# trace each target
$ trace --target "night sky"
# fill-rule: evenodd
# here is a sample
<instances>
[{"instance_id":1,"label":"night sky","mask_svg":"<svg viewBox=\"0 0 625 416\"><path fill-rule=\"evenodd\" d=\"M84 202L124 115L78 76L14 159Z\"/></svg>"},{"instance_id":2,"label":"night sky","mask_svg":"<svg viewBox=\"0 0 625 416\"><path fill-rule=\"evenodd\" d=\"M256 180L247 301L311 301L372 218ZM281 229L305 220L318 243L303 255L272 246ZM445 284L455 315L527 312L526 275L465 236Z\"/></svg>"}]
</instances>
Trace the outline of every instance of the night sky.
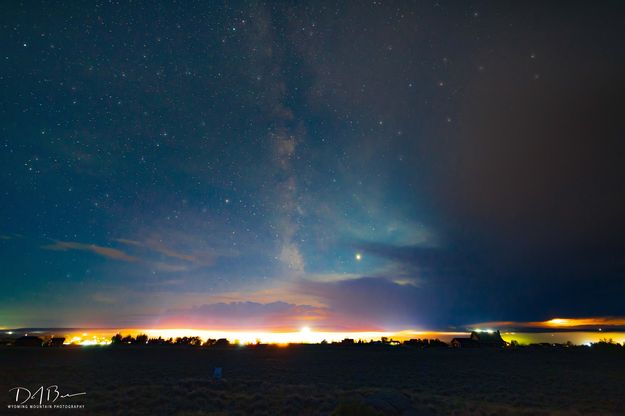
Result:
<instances>
[{"instance_id":1,"label":"night sky","mask_svg":"<svg viewBox=\"0 0 625 416\"><path fill-rule=\"evenodd\" d=\"M83 326L290 329L307 325L316 330L443 329L496 320L532 321L563 317L625 316L625 8L622 2L313 2L307 3L132 2L13 2L5 2L0 10L0 326Z\"/></svg>"}]
</instances>

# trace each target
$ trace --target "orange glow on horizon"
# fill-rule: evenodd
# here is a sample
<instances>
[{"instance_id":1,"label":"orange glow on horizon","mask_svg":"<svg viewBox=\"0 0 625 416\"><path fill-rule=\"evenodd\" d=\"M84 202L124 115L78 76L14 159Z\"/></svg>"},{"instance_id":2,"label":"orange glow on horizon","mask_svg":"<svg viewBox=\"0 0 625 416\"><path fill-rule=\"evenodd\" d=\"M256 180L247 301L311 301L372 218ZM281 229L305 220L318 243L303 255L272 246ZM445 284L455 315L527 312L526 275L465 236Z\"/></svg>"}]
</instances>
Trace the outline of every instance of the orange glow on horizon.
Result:
<instances>
[{"instance_id":1,"label":"orange glow on horizon","mask_svg":"<svg viewBox=\"0 0 625 416\"><path fill-rule=\"evenodd\" d=\"M443 340L450 340L455 337L467 334L463 332L434 332L409 330L396 332L372 331L344 332L316 331L309 327L303 327L300 331L280 332L252 331L233 331L186 329L157 329L137 330L136 333L145 333L150 337L174 338L185 336L198 336L204 341L210 338L214 339L225 338L232 342L236 341L240 344L253 344L259 341L266 344L277 344L281 345L293 343L319 343L323 341L330 342L338 342L347 338L366 341L379 340L383 337L400 341L415 338L439 338Z\"/></svg>"},{"instance_id":2,"label":"orange glow on horizon","mask_svg":"<svg viewBox=\"0 0 625 416\"><path fill-rule=\"evenodd\" d=\"M257 343L284 346L291 344L318 344L325 340L327 343L339 342L347 338L362 342L378 341L385 337L389 340L393 340L401 342L412 339L439 339L448 344L454 337L468 337L471 332L447 332L414 330L396 331L344 331L340 332L318 331L308 325L296 330L277 332L255 330L243 331L209 330L185 328L150 329L132 328L102 328L83 330L69 330L63 333L57 330L54 334L43 331L33 331L28 333L42 337L61 336L67 338L63 344L88 347L95 346L105 346L111 344L111 338L116 334L135 337L140 334L145 334L150 338L175 339L179 337L199 337L203 342L210 338L215 339L225 338L233 345L252 345ZM587 345L605 339L611 339L619 343L625 344L625 332L605 325L604 328L588 328L572 325L581 322L588 323L588 320L565 320L565 318L553 318L551 321L520 323L509 322L505 323L510 329L510 324L525 324L527 329L531 325L538 325L546 331L507 330L495 323L482 324L481 330L500 329L503 339L509 342L516 341L521 345L527 345L533 343L565 343L569 341L577 345ZM568 328L570 331L557 331L556 328ZM16 331L4 331L8 334L14 335ZM606 323L604 319L594 322ZM609 322L622 322L616 319Z\"/></svg>"},{"instance_id":3,"label":"orange glow on horizon","mask_svg":"<svg viewBox=\"0 0 625 416\"><path fill-rule=\"evenodd\" d=\"M545 321L525 322L504 321L483 323L468 326L466 330L453 332L418 330L391 331L374 328L343 330L315 328L314 321L301 320L302 327L250 329L200 329L181 326L165 328L96 328L69 330L63 334L56 331L56 336L62 335L66 338L65 345L102 346L110 344L113 336L118 333L135 337L140 334L145 334L150 338L174 339L181 337L198 337L203 341L224 338L233 344L245 345L258 343L279 345L298 344L316 344L325 341L329 343L350 339L366 342L380 340L384 338L401 342L411 339L438 339L448 343L455 337L468 337L471 330L500 330L507 341L514 340L526 344L534 342L562 342L571 341L582 344L587 344L605 338L612 338L618 342L625 342L625 331L618 327L625 326L625 317L560 318L556 317ZM14 331L6 330L5 334L12 335ZM523 328L529 330L524 333Z\"/></svg>"},{"instance_id":4,"label":"orange glow on horizon","mask_svg":"<svg viewBox=\"0 0 625 416\"><path fill-rule=\"evenodd\" d=\"M580 318L561 318L557 317L546 321L526 322L503 321L482 323L473 325L470 327L488 327L503 328L507 327L526 328L572 328L605 327L616 326L625 326L625 317L602 317Z\"/></svg>"},{"instance_id":5,"label":"orange glow on horizon","mask_svg":"<svg viewBox=\"0 0 625 416\"><path fill-rule=\"evenodd\" d=\"M208 339L218 339L223 338L228 339L231 343L243 345L260 343L265 344L285 345L292 344L314 344L323 342L339 342L347 338L357 341L361 340L365 342L379 340L384 337L394 340L401 341L417 338L439 339L448 343L453 337L468 336L467 332L442 332L409 330L392 332L388 331L317 331L308 325L296 330L277 332L254 330L243 331L229 330L212 330L185 328L147 329L136 328L116 329L91 329L88 334L77 331L64 334L66 338L65 345L81 345L85 346L100 345L107 345L111 343L111 337L118 333L124 336L129 335L135 337L140 334L145 334L150 338L156 338L160 337L164 339L183 337L198 337L204 341Z\"/></svg>"},{"instance_id":6,"label":"orange glow on horizon","mask_svg":"<svg viewBox=\"0 0 625 416\"><path fill-rule=\"evenodd\" d=\"M101 334L88 336L87 332L79 335L75 335L70 338L65 340L64 345L79 345L84 346L107 345L111 344L111 339L103 336Z\"/></svg>"}]
</instances>

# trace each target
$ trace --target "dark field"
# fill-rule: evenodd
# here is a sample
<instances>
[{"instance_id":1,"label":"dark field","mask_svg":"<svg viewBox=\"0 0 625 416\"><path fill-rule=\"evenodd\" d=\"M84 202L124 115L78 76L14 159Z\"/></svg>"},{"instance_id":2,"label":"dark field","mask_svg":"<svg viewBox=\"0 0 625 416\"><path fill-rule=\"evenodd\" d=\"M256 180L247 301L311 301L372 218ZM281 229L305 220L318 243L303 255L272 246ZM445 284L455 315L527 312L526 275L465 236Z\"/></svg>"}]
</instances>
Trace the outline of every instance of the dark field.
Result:
<instances>
[{"instance_id":1,"label":"dark field","mask_svg":"<svg viewBox=\"0 0 625 416\"><path fill-rule=\"evenodd\" d=\"M322 346L213 349L186 347L128 347L60 348L0 348L0 386L3 392L2 411L11 414L101 414L224 415L228 414L303 415L311 414L502 415L528 415L555 414L560 415L625 414L625 354L619 351L563 350L421 350L399 347L326 347ZM14 386L33 388L57 384L61 393L87 392L86 396L62 399L61 403L84 403L85 409L61 410L6 409L14 398L7 391ZM213 367L223 367L223 381L213 381Z\"/></svg>"}]
</instances>

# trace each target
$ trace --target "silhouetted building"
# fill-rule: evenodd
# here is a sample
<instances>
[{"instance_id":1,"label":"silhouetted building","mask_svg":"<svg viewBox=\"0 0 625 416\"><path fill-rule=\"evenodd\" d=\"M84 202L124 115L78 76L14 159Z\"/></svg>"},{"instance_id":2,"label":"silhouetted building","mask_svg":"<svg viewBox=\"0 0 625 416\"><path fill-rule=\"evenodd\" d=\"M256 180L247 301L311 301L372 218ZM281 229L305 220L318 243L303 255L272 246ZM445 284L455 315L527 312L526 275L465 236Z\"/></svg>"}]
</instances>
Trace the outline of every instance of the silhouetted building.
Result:
<instances>
[{"instance_id":1,"label":"silhouetted building","mask_svg":"<svg viewBox=\"0 0 625 416\"><path fill-rule=\"evenodd\" d=\"M493 347L503 347L508 344L502 339L499 330L496 331L473 331L469 338L454 338L451 342L452 347L457 348Z\"/></svg>"},{"instance_id":2,"label":"silhouetted building","mask_svg":"<svg viewBox=\"0 0 625 416\"><path fill-rule=\"evenodd\" d=\"M489 331L473 331L470 338L478 342L480 346L497 347L501 347L506 346L506 342L501 338L500 331L498 330L493 332Z\"/></svg>"},{"instance_id":3,"label":"silhouetted building","mask_svg":"<svg viewBox=\"0 0 625 416\"><path fill-rule=\"evenodd\" d=\"M474 348L479 347L479 343L475 340L471 338L453 338L451 341L451 346L455 348Z\"/></svg>"},{"instance_id":4,"label":"silhouetted building","mask_svg":"<svg viewBox=\"0 0 625 416\"><path fill-rule=\"evenodd\" d=\"M46 344L46 346L51 347L61 347L65 341L65 338L63 337L52 337Z\"/></svg>"},{"instance_id":5,"label":"silhouetted building","mask_svg":"<svg viewBox=\"0 0 625 416\"><path fill-rule=\"evenodd\" d=\"M16 339L14 343L15 346L34 347L41 347L44 341L40 338L35 336L23 336L21 337Z\"/></svg>"}]
</instances>

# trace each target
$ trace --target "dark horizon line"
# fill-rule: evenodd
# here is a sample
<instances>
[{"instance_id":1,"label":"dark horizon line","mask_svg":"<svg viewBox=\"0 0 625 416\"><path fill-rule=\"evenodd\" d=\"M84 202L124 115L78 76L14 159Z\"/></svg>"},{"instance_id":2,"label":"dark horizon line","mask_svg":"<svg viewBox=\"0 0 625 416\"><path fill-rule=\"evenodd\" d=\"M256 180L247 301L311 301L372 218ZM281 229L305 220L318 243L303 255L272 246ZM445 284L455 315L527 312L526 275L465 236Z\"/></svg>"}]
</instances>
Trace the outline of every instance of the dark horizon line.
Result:
<instances>
[{"instance_id":1,"label":"dark horizon line","mask_svg":"<svg viewBox=\"0 0 625 416\"><path fill-rule=\"evenodd\" d=\"M183 329L203 331L217 331L236 332L243 331L266 332L284 332L282 331L244 329L222 329L200 328L161 328L139 327L20 327L16 328L5 328L0 330L4 332L34 332L38 331L45 332L61 331L104 330L116 331L129 330L152 330ZM562 333L585 332L625 332L625 325L602 325L601 327L595 326L584 326L560 328L526 327L491 327L487 329L503 332L538 333ZM467 327L463 328L433 329L417 330L413 332L468 332L486 330L486 328ZM318 332L356 333L363 332L384 332L397 333L412 330L361 331L363 330L346 331L344 330L323 330ZM297 330L287 332L298 332Z\"/></svg>"}]
</instances>

